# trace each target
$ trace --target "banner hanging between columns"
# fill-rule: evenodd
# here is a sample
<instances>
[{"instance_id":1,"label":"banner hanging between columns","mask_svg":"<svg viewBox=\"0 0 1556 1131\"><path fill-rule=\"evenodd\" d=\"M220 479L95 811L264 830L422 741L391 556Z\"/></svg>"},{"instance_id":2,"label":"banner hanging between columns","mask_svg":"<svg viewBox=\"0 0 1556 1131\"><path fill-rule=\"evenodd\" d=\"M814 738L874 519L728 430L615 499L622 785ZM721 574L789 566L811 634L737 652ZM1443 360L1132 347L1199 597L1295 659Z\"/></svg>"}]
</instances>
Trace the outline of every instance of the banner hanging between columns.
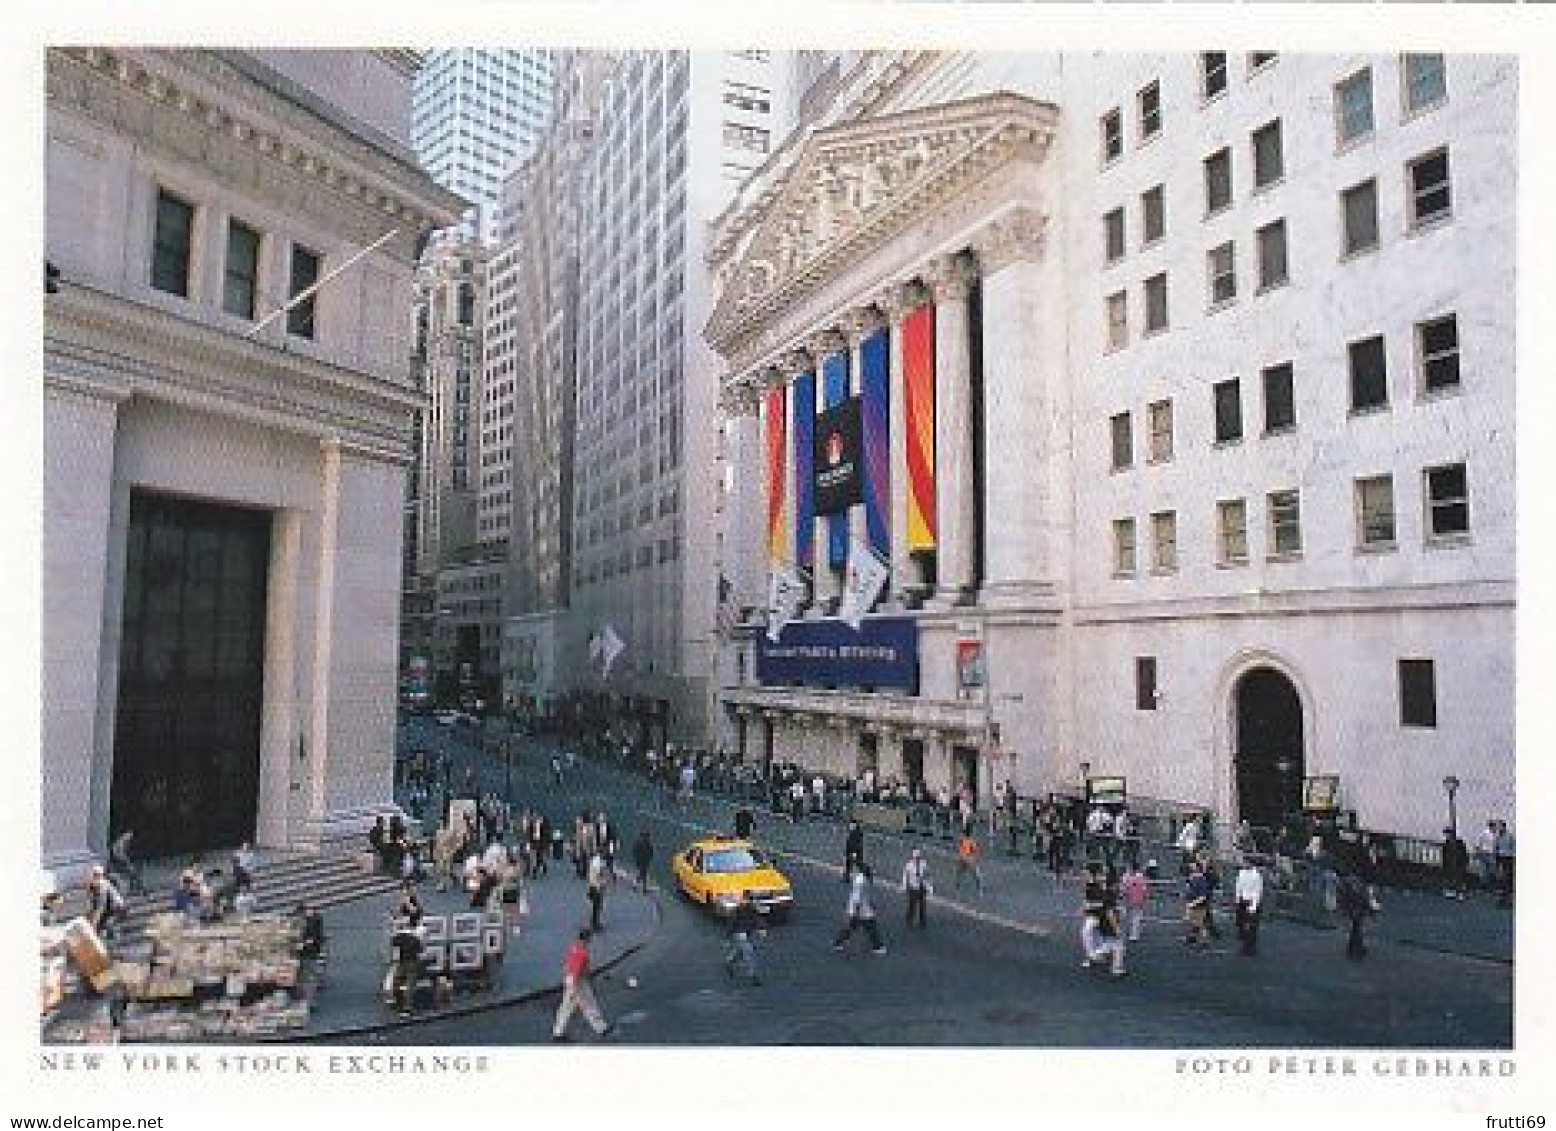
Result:
<instances>
[{"instance_id":1,"label":"banner hanging between columns","mask_svg":"<svg viewBox=\"0 0 1556 1131\"><path fill-rule=\"evenodd\" d=\"M815 391L815 375L812 370L798 374L792 385L794 412L793 440L794 462L794 562L801 570L812 570L814 561L815 471L814 442L816 420Z\"/></svg>"},{"instance_id":2,"label":"banner hanging between columns","mask_svg":"<svg viewBox=\"0 0 1556 1131\"><path fill-rule=\"evenodd\" d=\"M767 484L768 521L767 540L769 562L776 563L785 560L784 516L786 447L785 424L786 404L785 391L781 386L767 390L765 402L767 462Z\"/></svg>"},{"instance_id":3,"label":"banner hanging between columns","mask_svg":"<svg viewBox=\"0 0 1556 1131\"><path fill-rule=\"evenodd\" d=\"M906 315L901 325L907 477L907 543L910 551L933 550L936 546L935 513L935 377L934 306L927 303Z\"/></svg>"},{"instance_id":4,"label":"banner hanging between columns","mask_svg":"<svg viewBox=\"0 0 1556 1131\"><path fill-rule=\"evenodd\" d=\"M864 473L865 528L868 545L882 559L890 559L890 449L889 332L883 327L866 337L861 346L861 421Z\"/></svg>"},{"instance_id":5,"label":"banner hanging between columns","mask_svg":"<svg viewBox=\"0 0 1556 1131\"><path fill-rule=\"evenodd\" d=\"M822 362L824 408L831 409L840 406L848 399L849 389L848 354L844 352L828 354ZM827 519L828 542L827 563L833 570L842 570L846 564L848 545L847 514L834 514Z\"/></svg>"}]
</instances>

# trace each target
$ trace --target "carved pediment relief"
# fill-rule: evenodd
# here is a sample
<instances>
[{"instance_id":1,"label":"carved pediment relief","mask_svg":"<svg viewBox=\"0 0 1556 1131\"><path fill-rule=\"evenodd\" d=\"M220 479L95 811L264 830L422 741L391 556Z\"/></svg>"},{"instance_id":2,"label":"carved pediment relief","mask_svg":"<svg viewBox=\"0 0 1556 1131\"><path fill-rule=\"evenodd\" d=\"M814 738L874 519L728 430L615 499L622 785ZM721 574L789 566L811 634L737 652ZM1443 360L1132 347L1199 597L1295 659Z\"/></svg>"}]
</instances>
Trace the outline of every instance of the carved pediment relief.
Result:
<instances>
[{"instance_id":1,"label":"carved pediment relief","mask_svg":"<svg viewBox=\"0 0 1556 1131\"><path fill-rule=\"evenodd\" d=\"M1013 159L1040 159L1053 135L1058 113L1052 106L1007 92L829 127L810 135L765 216L737 255L721 272L723 291L706 329L709 340L725 355L795 294L822 281Z\"/></svg>"}]
</instances>

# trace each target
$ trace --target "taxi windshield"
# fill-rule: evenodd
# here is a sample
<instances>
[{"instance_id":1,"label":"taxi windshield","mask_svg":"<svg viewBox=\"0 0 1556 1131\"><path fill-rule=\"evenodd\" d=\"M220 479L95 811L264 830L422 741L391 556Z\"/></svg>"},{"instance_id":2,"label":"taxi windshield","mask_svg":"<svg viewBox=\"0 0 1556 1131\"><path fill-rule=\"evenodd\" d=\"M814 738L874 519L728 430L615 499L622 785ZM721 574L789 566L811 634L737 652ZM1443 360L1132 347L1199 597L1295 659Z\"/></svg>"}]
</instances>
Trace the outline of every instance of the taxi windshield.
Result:
<instances>
[{"instance_id":1,"label":"taxi windshield","mask_svg":"<svg viewBox=\"0 0 1556 1131\"><path fill-rule=\"evenodd\" d=\"M766 862L760 853L746 848L732 848L711 851L705 856L704 871L711 873L730 873L746 871L764 867Z\"/></svg>"}]
</instances>

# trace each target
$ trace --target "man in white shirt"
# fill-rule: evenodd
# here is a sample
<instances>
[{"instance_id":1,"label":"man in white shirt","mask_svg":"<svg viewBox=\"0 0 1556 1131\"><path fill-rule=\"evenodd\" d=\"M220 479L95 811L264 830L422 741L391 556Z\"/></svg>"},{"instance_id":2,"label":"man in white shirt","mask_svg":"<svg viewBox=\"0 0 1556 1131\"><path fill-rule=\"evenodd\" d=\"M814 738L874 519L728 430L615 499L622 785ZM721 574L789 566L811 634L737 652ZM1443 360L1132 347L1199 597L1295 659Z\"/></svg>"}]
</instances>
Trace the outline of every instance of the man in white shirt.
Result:
<instances>
[{"instance_id":1,"label":"man in white shirt","mask_svg":"<svg viewBox=\"0 0 1556 1131\"><path fill-rule=\"evenodd\" d=\"M1245 856L1235 880L1234 894L1236 902L1235 921L1240 944L1241 956L1255 956L1257 949L1257 939L1264 884L1262 872Z\"/></svg>"},{"instance_id":2,"label":"man in white shirt","mask_svg":"<svg viewBox=\"0 0 1556 1131\"><path fill-rule=\"evenodd\" d=\"M927 896L932 890L928 874L928 864L920 849L914 848L904 867L902 882L907 901L906 922L908 926L926 927Z\"/></svg>"}]
</instances>

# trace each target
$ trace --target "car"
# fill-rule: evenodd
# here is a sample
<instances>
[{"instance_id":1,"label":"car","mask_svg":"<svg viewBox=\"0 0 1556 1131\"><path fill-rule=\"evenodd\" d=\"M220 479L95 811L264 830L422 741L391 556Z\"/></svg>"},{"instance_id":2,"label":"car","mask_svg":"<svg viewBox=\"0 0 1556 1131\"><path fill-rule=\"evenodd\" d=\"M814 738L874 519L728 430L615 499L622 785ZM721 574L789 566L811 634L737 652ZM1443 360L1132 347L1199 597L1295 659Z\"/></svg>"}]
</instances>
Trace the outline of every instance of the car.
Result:
<instances>
[{"instance_id":1,"label":"car","mask_svg":"<svg viewBox=\"0 0 1556 1131\"><path fill-rule=\"evenodd\" d=\"M672 871L677 892L682 897L722 917L731 916L744 891L751 891L758 912L776 921L786 918L794 905L793 888L788 880L750 840L721 836L713 836L696 840L672 858Z\"/></svg>"}]
</instances>

